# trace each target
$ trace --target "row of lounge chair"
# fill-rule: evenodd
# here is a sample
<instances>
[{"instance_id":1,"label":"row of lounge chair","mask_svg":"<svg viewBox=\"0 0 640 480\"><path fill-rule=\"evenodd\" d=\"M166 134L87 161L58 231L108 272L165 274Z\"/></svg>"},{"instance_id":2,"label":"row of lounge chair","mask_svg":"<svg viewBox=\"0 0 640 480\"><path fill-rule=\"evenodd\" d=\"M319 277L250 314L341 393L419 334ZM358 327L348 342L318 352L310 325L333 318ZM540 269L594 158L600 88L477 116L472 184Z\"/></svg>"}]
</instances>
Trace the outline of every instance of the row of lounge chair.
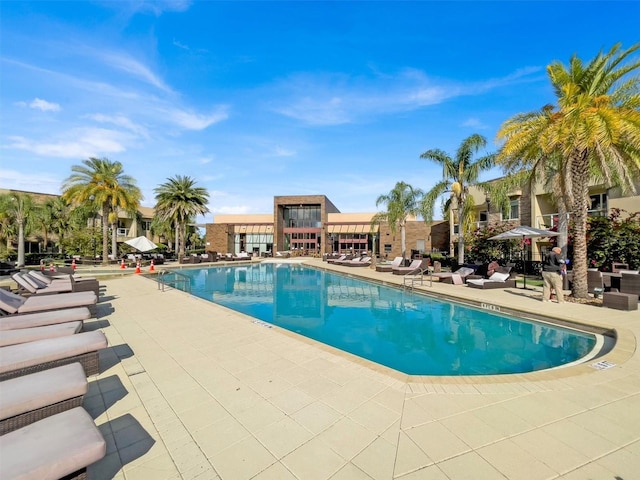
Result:
<instances>
[{"instance_id":1,"label":"row of lounge chair","mask_svg":"<svg viewBox=\"0 0 640 480\"><path fill-rule=\"evenodd\" d=\"M88 387L87 377L99 373L99 351L107 347L107 339L101 330L83 332L84 321L95 315L99 289L98 280L59 276L43 278L29 273L12 276L19 286L18 293L0 289L0 450L2 454L0 465L0 479L56 479L86 478L86 467L106 456L106 442L91 417L82 406ZM74 289L79 285L85 291Z\"/></svg>"}]
</instances>

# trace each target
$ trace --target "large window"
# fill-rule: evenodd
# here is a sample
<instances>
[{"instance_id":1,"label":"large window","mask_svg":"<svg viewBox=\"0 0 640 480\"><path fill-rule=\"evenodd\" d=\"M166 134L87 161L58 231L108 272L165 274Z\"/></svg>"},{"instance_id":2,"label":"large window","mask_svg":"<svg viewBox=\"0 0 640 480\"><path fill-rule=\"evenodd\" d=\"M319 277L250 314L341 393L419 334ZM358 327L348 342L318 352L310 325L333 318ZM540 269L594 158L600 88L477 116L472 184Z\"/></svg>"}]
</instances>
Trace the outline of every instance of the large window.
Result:
<instances>
[{"instance_id":1,"label":"large window","mask_svg":"<svg viewBox=\"0 0 640 480\"><path fill-rule=\"evenodd\" d=\"M321 207L318 205L302 205L298 206L290 206L284 207L284 224L285 228L321 228Z\"/></svg>"},{"instance_id":2,"label":"large window","mask_svg":"<svg viewBox=\"0 0 640 480\"><path fill-rule=\"evenodd\" d=\"M590 195L590 203L591 201L590 210L592 212L607 212L607 194L605 193Z\"/></svg>"},{"instance_id":3,"label":"large window","mask_svg":"<svg viewBox=\"0 0 640 480\"><path fill-rule=\"evenodd\" d=\"M519 200L515 199L517 200L512 200L510 201L510 205L508 213L508 218L506 218L510 220L515 219L519 219Z\"/></svg>"}]
</instances>

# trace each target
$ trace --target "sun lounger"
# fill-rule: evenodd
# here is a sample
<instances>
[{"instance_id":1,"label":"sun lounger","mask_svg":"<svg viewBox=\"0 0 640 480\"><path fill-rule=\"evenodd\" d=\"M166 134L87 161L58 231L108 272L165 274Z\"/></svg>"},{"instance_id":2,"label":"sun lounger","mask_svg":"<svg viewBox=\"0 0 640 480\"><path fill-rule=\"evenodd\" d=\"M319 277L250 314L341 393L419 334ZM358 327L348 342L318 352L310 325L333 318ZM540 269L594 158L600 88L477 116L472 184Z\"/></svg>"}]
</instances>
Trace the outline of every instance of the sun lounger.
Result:
<instances>
[{"instance_id":1,"label":"sun lounger","mask_svg":"<svg viewBox=\"0 0 640 480\"><path fill-rule=\"evenodd\" d=\"M0 381L76 362L81 363L87 376L99 373L98 351L107 347L107 339L102 331L92 331L69 336L42 340L4 347L0 348Z\"/></svg>"},{"instance_id":2,"label":"sun lounger","mask_svg":"<svg viewBox=\"0 0 640 480\"><path fill-rule=\"evenodd\" d=\"M423 266L423 260L417 259L412 261L408 267L398 267L392 270L393 275L400 275L415 274L421 272L419 271L426 267L426 265Z\"/></svg>"},{"instance_id":3,"label":"sun lounger","mask_svg":"<svg viewBox=\"0 0 640 480\"><path fill-rule=\"evenodd\" d=\"M54 338L63 336L72 335L80 332L84 326L82 321L68 322L59 324L13 330L8 330L0 331L0 347L15 345L28 342L50 338Z\"/></svg>"},{"instance_id":4,"label":"sun lounger","mask_svg":"<svg viewBox=\"0 0 640 480\"><path fill-rule=\"evenodd\" d=\"M8 380L0 383L0 436L50 416L73 408L82 406L83 399L87 392L88 384L83 367L78 363L70 364Z\"/></svg>"},{"instance_id":5,"label":"sun lounger","mask_svg":"<svg viewBox=\"0 0 640 480\"><path fill-rule=\"evenodd\" d=\"M516 288L516 279L510 279L510 273L505 273L495 272L490 278L486 279L468 279L466 283L470 288L486 289L509 288Z\"/></svg>"},{"instance_id":6,"label":"sun lounger","mask_svg":"<svg viewBox=\"0 0 640 480\"><path fill-rule=\"evenodd\" d=\"M62 293L71 293L73 290L71 282L61 282L44 286L35 282L37 281L28 275L26 275L20 272L12 274L12 278L18 286L18 293L25 295L48 295Z\"/></svg>"},{"instance_id":7,"label":"sun lounger","mask_svg":"<svg viewBox=\"0 0 640 480\"><path fill-rule=\"evenodd\" d=\"M83 321L91 318L91 314L88 308L84 307L61 309L41 312L24 314L16 314L0 316L0 331L8 330L25 329L48 325L61 324L76 321Z\"/></svg>"},{"instance_id":8,"label":"sun lounger","mask_svg":"<svg viewBox=\"0 0 640 480\"><path fill-rule=\"evenodd\" d=\"M31 270L27 274L42 285L46 285L65 282L70 282L74 292L83 291L93 291L99 297L99 281L94 277L77 277L73 275L64 274L62 275L53 277L45 275L41 272Z\"/></svg>"},{"instance_id":9,"label":"sun lounger","mask_svg":"<svg viewBox=\"0 0 640 480\"><path fill-rule=\"evenodd\" d=\"M92 292L84 292L62 293L55 295L49 295L25 297L0 288L0 314L30 313L67 308L80 307L87 307L90 311L92 315L96 315L96 310L97 296Z\"/></svg>"},{"instance_id":10,"label":"sun lounger","mask_svg":"<svg viewBox=\"0 0 640 480\"><path fill-rule=\"evenodd\" d=\"M380 264L376 265L376 271L379 272L392 272L394 268L399 268L403 260L403 258L399 256L400 257L395 257L393 261L389 264Z\"/></svg>"},{"instance_id":11,"label":"sun lounger","mask_svg":"<svg viewBox=\"0 0 640 480\"><path fill-rule=\"evenodd\" d=\"M81 406L46 418L0 437L0 451L2 451L2 462L0 466L0 477L4 479L75 479L86 478L86 467L103 458L106 453L106 442L90 416Z\"/></svg>"},{"instance_id":12,"label":"sun lounger","mask_svg":"<svg viewBox=\"0 0 640 480\"><path fill-rule=\"evenodd\" d=\"M436 273L432 274L433 279L437 279L440 283L444 283L457 284L464 283L466 277L475 273L474 269L470 267L460 267L454 272L444 272Z\"/></svg>"},{"instance_id":13,"label":"sun lounger","mask_svg":"<svg viewBox=\"0 0 640 480\"><path fill-rule=\"evenodd\" d=\"M371 264L371 257L369 256L363 256L351 260L347 260L342 262L339 262L340 265L352 267L361 267L370 266Z\"/></svg>"},{"instance_id":14,"label":"sun lounger","mask_svg":"<svg viewBox=\"0 0 640 480\"><path fill-rule=\"evenodd\" d=\"M327 259L327 263L338 264L341 262L346 261L352 259L352 256L349 256L345 254L342 255L336 258L329 258Z\"/></svg>"}]
</instances>

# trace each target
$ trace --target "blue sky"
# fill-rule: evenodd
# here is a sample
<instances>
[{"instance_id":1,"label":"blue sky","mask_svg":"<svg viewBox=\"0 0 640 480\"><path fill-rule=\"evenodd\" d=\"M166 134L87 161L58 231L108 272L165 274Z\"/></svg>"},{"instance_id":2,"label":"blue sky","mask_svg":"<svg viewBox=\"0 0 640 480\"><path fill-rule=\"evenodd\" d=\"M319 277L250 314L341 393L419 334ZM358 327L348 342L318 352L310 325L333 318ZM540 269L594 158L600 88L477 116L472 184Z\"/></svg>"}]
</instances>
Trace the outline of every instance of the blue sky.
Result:
<instances>
[{"instance_id":1,"label":"blue sky","mask_svg":"<svg viewBox=\"0 0 640 480\"><path fill-rule=\"evenodd\" d=\"M93 155L119 161L143 190L145 206L154 206L154 188L176 174L190 176L210 192L208 222L215 213L271 213L274 195L325 194L343 212L376 212L375 198L390 191L398 180L427 191L442 177L439 167L418 157L427 149L440 148L453 155L462 140L475 132L488 138L487 153L496 150L495 135L502 122L515 114L535 110L555 100L544 69L554 59L567 63L574 52L586 61L619 41L626 48L639 41L640 1L436 2L270 2L165 1L0 2L0 187L58 194L72 166Z\"/></svg>"}]
</instances>

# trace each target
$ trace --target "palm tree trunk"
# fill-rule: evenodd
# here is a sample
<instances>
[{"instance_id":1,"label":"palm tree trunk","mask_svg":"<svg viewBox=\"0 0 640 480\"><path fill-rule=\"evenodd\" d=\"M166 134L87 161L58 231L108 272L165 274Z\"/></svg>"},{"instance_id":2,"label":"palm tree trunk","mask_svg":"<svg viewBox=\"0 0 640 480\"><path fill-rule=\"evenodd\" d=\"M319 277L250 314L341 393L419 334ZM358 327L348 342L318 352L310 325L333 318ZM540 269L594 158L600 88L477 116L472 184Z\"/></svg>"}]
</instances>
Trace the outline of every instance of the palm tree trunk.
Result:
<instances>
[{"instance_id":1,"label":"palm tree trunk","mask_svg":"<svg viewBox=\"0 0 640 480\"><path fill-rule=\"evenodd\" d=\"M558 223L557 230L559 234L557 238L557 246L561 248L566 256L566 252L568 241L568 213L566 203L564 198L558 199Z\"/></svg>"},{"instance_id":2,"label":"palm tree trunk","mask_svg":"<svg viewBox=\"0 0 640 480\"><path fill-rule=\"evenodd\" d=\"M108 235L108 226L109 228L108 219L108 205L106 202L102 207L102 229L103 233L102 242L102 265L108 265L108 244L109 240Z\"/></svg>"},{"instance_id":3,"label":"palm tree trunk","mask_svg":"<svg viewBox=\"0 0 640 480\"><path fill-rule=\"evenodd\" d=\"M25 244L24 221L18 221L18 252L17 267L25 267Z\"/></svg>"},{"instance_id":4,"label":"palm tree trunk","mask_svg":"<svg viewBox=\"0 0 640 480\"><path fill-rule=\"evenodd\" d=\"M113 258L115 261L117 258L117 254L118 250L117 245L117 221L111 224L112 231L111 240L111 247Z\"/></svg>"},{"instance_id":5,"label":"palm tree trunk","mask_svg":"<svg viewBox=\"0 0 640 480\"><path fill-rule=\"evenodd\" d=\"M464 234L463 223L464 217L463 206L464 198L461 197L458 208L458 264L463 266L464 262Z\"/></svg>"},{"instance_id":6,"label":"palm tree trunk","mask_svg":"<svg viewBox=\"0 0 640 480\"><path fill-rule=\"evenodd\" d=\"M574 250L573 269L574 274L573 293L574 297L579 298L588 298L587 267L588 269L587 254L587 224L588 210L589 206L587 201L589 185L589 166L587 152L581 152L580 157L573 162L571 171L574 199L573 214L574 212L573 239Z\"/></svg>"},{"instance_id":7,"label":"palm tree trunk","mask_svg":"<svg viewBox=\"0 0 640 480\"><path fill-rule=\"evenodd\" d=\"M179 223L180 222L176 222L175 229L175 253L178 257L178 259L181 259L179 247L180 228Z\"/></svg>"},{"instance_id":8,"label":"palm tree trunk","mask_svg":"<svg viewBox=\"0 0 640 480\"><path fill-rule=\"evenodd\" d=\"M403 265L404 265L406 257L406 232L405 223L404 221L400 223L401 241L401 247L402 251Z\"/></svg>"}]
</instances>

